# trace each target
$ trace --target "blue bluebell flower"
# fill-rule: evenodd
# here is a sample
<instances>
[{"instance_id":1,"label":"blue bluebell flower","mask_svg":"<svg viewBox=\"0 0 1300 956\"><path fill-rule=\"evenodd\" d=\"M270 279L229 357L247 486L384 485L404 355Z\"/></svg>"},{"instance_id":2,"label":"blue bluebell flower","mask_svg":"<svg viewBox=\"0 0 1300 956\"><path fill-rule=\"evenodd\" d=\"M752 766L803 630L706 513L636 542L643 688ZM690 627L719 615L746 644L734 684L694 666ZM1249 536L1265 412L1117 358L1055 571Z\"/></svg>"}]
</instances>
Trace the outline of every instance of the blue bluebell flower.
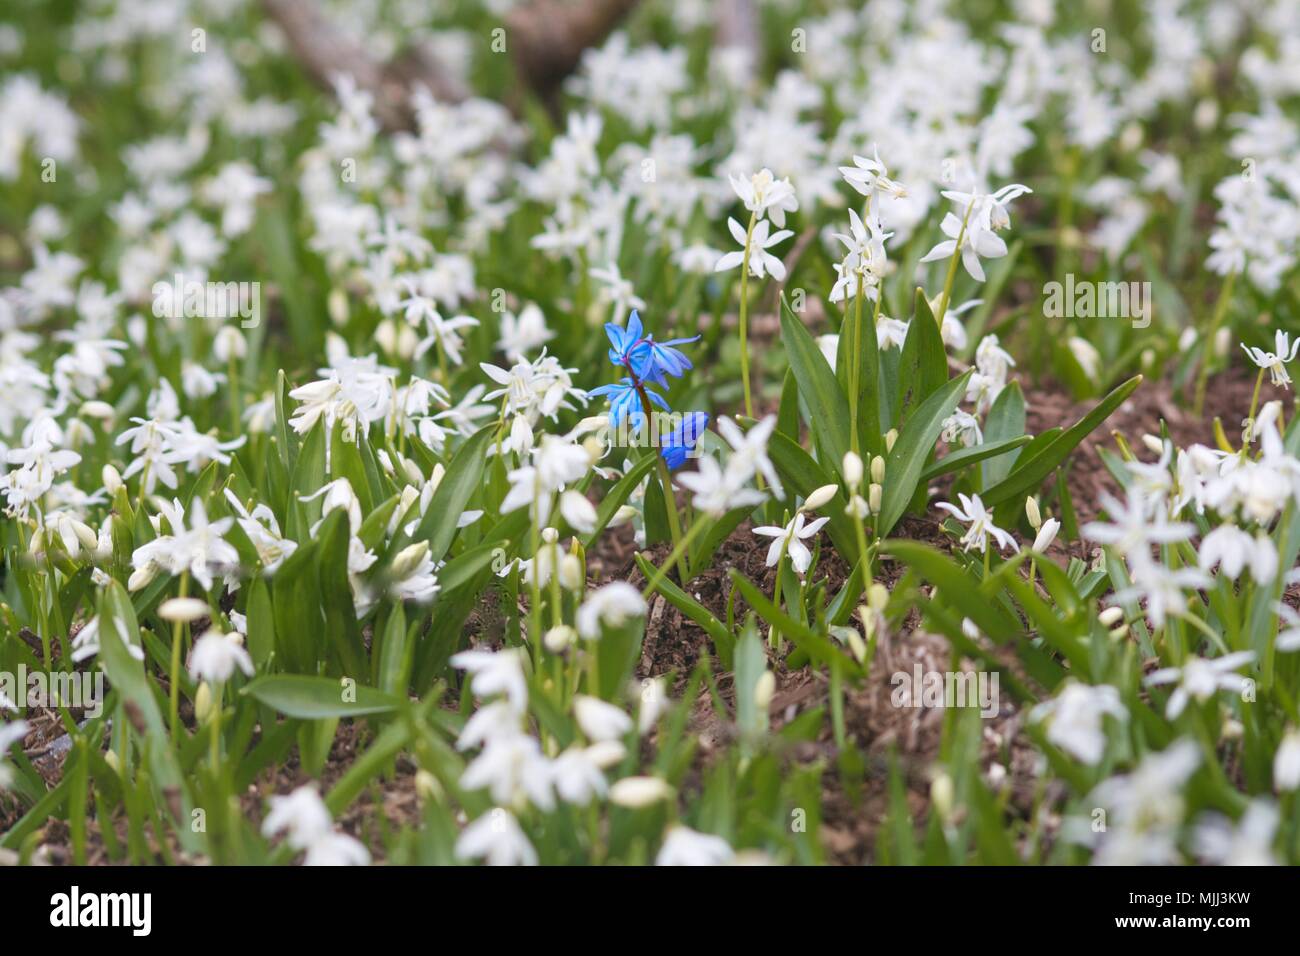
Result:
<instances>
[{"instance_id":1,"label":"blue bluebell flower","mask_svg":"<svg viewBox=\"0 0 1300 956\"><path fill-rule=\"evenodd\" d=\"M591 396L607 396L610 405L609 418L611 426L616 427L630 414L634 416L633 423L640 423L648 413L649 409L644 408L637 383L630 377L624 377L619 382L600 386L587 392ZM651 403L667 411L671 411L663 396L648 388L642 388Z\"/></svg>"},{"instance_id":2,"label":"blue bluebell flower","mask_svg":"<svg viewBox=\"0 0 1300 956\"><path fill-rule=\"evenodd\" d=\"M614 365L631 370L633 374L642 377L641 369L650 353L650 342L645 338L642 322L637 311L632 310L626 328L607 322L604 329L611 344L608 354L609 359Z\"/></svg>"},{"instance_id":3,"label":"blue bluebell flower","mask_svg":"<svg viewBox=\"0 0 1300 956\"><path fill-rule=\"evenodd\" d=\"M680 378L687 370L694 368L691 361L674 346L690 343L698 340L700 335L688 338L676 339L665 342L655 342L651 336L646 342L648 347L642 368L637 373L644 379L666 385L665 374Z\"/></svg>"},{"instance_id":4,"label":"blue bluebell flower","mask_svg":"<svg viewBox=\"0 0 1300 956\"><path fill-rule=\"evenodd\" d=\"M689 452L693 449L707 428L710 416L703 412L689 412L684 415L679 425L668 435L661 440L661 454L671 471L683 466Z\"/></svg>"}]
</instances>

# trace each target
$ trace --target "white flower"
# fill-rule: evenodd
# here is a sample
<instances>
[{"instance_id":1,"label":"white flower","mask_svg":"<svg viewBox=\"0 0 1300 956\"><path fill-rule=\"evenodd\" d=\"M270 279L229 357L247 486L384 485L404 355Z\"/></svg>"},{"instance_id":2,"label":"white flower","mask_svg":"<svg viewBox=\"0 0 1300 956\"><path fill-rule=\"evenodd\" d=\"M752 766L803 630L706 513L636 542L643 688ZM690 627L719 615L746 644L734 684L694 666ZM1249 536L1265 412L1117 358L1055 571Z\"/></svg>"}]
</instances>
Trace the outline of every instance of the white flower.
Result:
<instances>
[{"instance_id":1,"label":"white flower","mask_svg":"<svg viewBox=\"0 0 1300 956\"><path fill-rule=\"evenodd\" d=\"M655 860L655 866L719 866L731 863L736 854L726 840L714 835L701 833L682 825L674 825L669 831Z\"/></svg>"},{"instance_id":2,"label":"white flower","mask_svg":"<svg viewBox=\"0 0 1300 956\"><path fill-rule=\"evenodd\" d=\"M585 736L593 742L616 740L624 736L632 729L633 721L621 708L597 698L585 695L577 695L573 702L575 717Z\"/></svg>"},{"instance_id":3,"label":"white flower","mask_svg":"<svg viewBox=\"0 0 1300 956\"><path fill-rule=\"evenodd\" d=\"M825 517L819 518L805 526L805 514L800 510L786 527L762 526L753 529L753 534L775 538L769 548L765 564L771 568L778 563L783 550L787 553L795 570L801 575L806 574L811 564L812 552L802 541L814 536L829 519Z\"/></svg>"},{"instance_id":4,"label":"white flower","mask_svg":"<svg viewBox=\"0 0 1300 956\"><path fill-rule=\"evenodd\" d=\"M737 458L729 459L727 469L723 469L713 457L705 456L698 459L697 471L680 474L677 478L678 483L694 493L692 503L698 510L715 517L722 517L728 510L761 504L765 499L765 495L757 490L745 487L755 472L741 463L733 465Z\"/></svg>"},{"instance_id":5,"label":"white flower","mask_svg":"<svg viewBox=\"0 0 1300 956\"><path fill-rule=\"evenodd\" d=\"M338 832L330 832L321 836L309 845L303 861L304 866L368 866L371 862L370 853L360 841L346 834Z\"/></svg>"},{"instance_id":6,"label":"white flower","mask_svg":"<svg viewBox=\"0 0 1300 956\"><path fill-rule=\"evenodd\" d=\"M757 221L749 238L750 255L748 263L750 274L757 278L763 278L767 273L779 282L785 279L785 267L781 260L766 250L794 235L790 230L781 230L769 236L769 223L766 219ZM728 228L736 242L741 246L740 250L727 253L719 259L714 268L714 272L724 272L742 265L744 261L747 236L745 228L733 218L728 218Z\"/></svg>"},{"instance_id":7,"label":"white flower","mask_svg":"<svg viewBox=\"0 0 1300 956\"><path fill-rule=\"evenodd\" d=\"M1232 524L1224 524L1214 529L1202 539L1199 554L1199 567L1206 572L1211 571L1217 565L1225 575L1236 581L1246 567L1250 568L1252 576L1257 583L1266 584L1275 578L1279 563L1276 547L1263 531L1254 536Z\"/></svg>"},{"instance_id":8,"label":"white flower","mask_svg":"<svg viewBox=\"0 0 1300 956\"><path fill-rule=\"evenodd\" d=\"M1036 535L1033 545L1032 550L1039 553L1045 553L1055 539L1061 527L1060 521L1054 518L1050 518L1042 524Z\"/></svg>"},{"instance_id":9,"label":"white flower","mask_svg":"<svg viewBox=\"0 0 1300 956\"><path fill-rule=\"evenodd\" d=\"M1273 766L1274 787L1279 791L1288 792L1300 789L1300 730L1293 728L1285 733L1275 754Z\"/></svg>"},{"instance_id":10,"label":"white flower","mask_svg":"<svg viewBox=\"0 0 1300 956\"><path fill-rule=\"evenodd\" d=\"M939 508L947 511L960 521L970 525L960 541L966 551L976 548L983 553L986 549L989 536L993 537L1000 548L1018 551L1019 547L1010 534L994 525L992 521L992 511L985 509L979 495L958 494L961 508L947 502L938 503Z\"/></svg>"},{"instance_id":11,"label":"white flower","mask_svg":"<svg viewBox=\"0 0 1300 956\"><path fill-rule=\"evenodd\" d=\"M770 169L765 168L748 178L733 174L729 178L733 189L748 211L755 214L760 220L766 214L779 229L785 226L785 213L797 211L800 205L788 176L777 181Z\"/></svg>"},{"instance_id":12,"label":"white flower","mask_svg":"<svg viewBox=\"0 0 1300 956\"><path fill-rule=\"evenodd\" d=\"M479 817L465 828L457 840L454 851L457 858L464 860L483 859L488 865L497 866L527 865L534 866L538 864L538 856L511 813L503 808L495 808Z\"/></svg>"},{"instance_id":13,"label":"white flower","mask_svg":"<svg viewBox=\"0 0 1300 956\"><path fill-rule=\"evenodd\" d=\"M527 706L528 690L519 649L513 648L498 651L476 650L463 651L451 657L450 662L454 667L465 670L472 675L471 688L479 697L488 697L499 694L504 695L517 712L523 713Z\"/></svg>"},{"instance_id":14,"label":"white flower","mask_svg":"<svg viewBox=\"0 0 1300 956\"><path fill-rule=\"evenodd\" d=\"M1176 719L1192 699L1202 703L1209 699L1220 689L1239 693L1249 684L1248 679L1232 671L1254 660L1255 654L1251 651L1241 651L1211 660L1192 656L1180 667L1170 667L1157 670L1144 679L1148 687L1178 682L1178 685L1170 696L1166 710L1166 717L1171 720Z\"/></svg>"},{"instance_id":15,"label":"white flower","mask_svg":"<svg viewBox=\"0 0 1300 956\"><path fill-rule=\"evenodd\" d=\"M497 735L489 737L481 753L469 765L460 778L460 786L470 790L488 788L494 802L505 805L519 805L527 800L540 809L548 811L554 807L551 766L535 738L522 733Z\"/></svg>"},{"instance_id":16,"label":"white flower","mask_svg":"<svg viewBox=\"0 0 1300 956\"><path fill-rule=\"evenodd\" d=\"M646 603L640 592L628 582L616 581L595 590L580 606L576 615L576 624L579 634L586 639L595 639L601 637L601 626L620 627L631 617L643 616L646 612Z\"/></svg>"},{"instance_id":17,"label":"white flower","mask_svg":"<svg viewBox=\"0 0 1300 956\"><path fill-rule=\"evenodd\" d=\"M1294 360L1300 350L1300 337L1291 342L1289 334L1278 329L1275 334L1275 351L1269 352L1242 344L1243 348L1258 367L1269 371L1272 385L1289 387L1292 381L1285 365Z\"/></svg>"},{"instance_id":18,"label":"white flower","mask_svg":"<svg viewBox=\"0 0 1300 956\"><path fill-rule=\"evenodd\" d=\"M575 806L586 806L597 796L603 797L607 791L607 783L591 749L578 746L571 746L559 755L551 764L554 787L561 800Z\"/></svg>"},{"instance_id":19,"label":"white flower","mask_svg":"<svg viewBox=\"0 0 1300 956\"><path fill-rule=\"evenodd\" d=\"M500 333L496 346L512 362L522 361L526 353L543 346L554 337L555 332L547 327L544 312L535 304L530 302L523 307L517 316L509 312L502 313L500 320Z\"/></svg>"},{"instance_id":20,"label":"white flower","mask_svg":"<svg viewBox=\"0 0 1300 956\"><path fill-rule=\"evenodd\" d=\"M656 724L659 718L668 708L670 702L665 687L665 679L661 676L654 678L648 678L641 681L640 706L637 717L637 725L638 733L643 735L649 732Z\"/></svg>"},{"instance_id":21,"label":"white flower","mask_svg":"<svg viewBox=\"0 0 1300 956\"><path fill-rule=\"evenodd\" d=\"M717 431L733 449L727 465L729 471L733 470L746 475L745 481L756 472L762 475L778 500L784 499L784 493L776 469L767 454L767 446L776 426L776 417L768 414L745 432L730 418L722 415L717 421Z\"/></svg>"},{"instance_id":22,"label":"white flower","mask_svg":"<svg viewBox=\"0 0 1300 956\"><path fill-rule=\"evenodd\" d=\"M1103 725L1103 717L1108 714L1121 720L1127 718L1127 712L1122 703L1117 689L1109 685L1091 686L1067 679L1055 697L1037 705L1030 714L1033 720L1047 721L1047 740L1090 766L1095 766L1103 757L1106 741Z\"/></svg>"},{"instance_id":23,"label":"white flower","mask_svg":"<svg viewBox=\"0 0 1300 956\"><path fill-rule=\"evenodd\" d=\"M1022 185L1013 184L1005 186L993 193L945 191L941 194L954 203L963 215L947 213L941 223L941 229L948 239L935 245L920 261L925 262L950 258L958 249L958 238L961 243L960 250L962 262L970 276L977 281L984 281L985 277L979 258L1001 258L1007 254L1007 244L994 232L1010 225L1005 204L1021 195L1033 191Z\"/></svg>"},{"instance_id":24,"label":"white flower","mask_svg":"<svg viewBox=\"0 0 1300 956\"><path fill-rule=\"evenodd\" d=\"M1147 616L1156 627L1163 626L1168 616L1185 613L1187 605L1186 590L1206 586L1210 579L1197 568L1187 567L1171 570L1142 551L1135 551L1128 559L1133 585L1118 592L1114 597L1120 604L1132 601L1144 602Z\"/></svg>"},{"instance_id":25,"label":"white flower","mask_svg":"<svg viewBox=\"0 0 1300 956\"><path fill-rule=\"evenodd\" d=\"M268 837L287 831L289 845L296 849L305 849L332 831L332 821L328 810L314 785L305 785L295 790L287 796L270 796L270 810L263 822L262 833Z\"/></svg>"},{"instance_id":26,"label":"white flower","mask_svg":"<svg viewBox=\"0 0 1300 956\"><path fill-rule=\"evenodd\" d=\"M207 591L213 587L214 575L229 573L239 566L239 553L222 536L234 522L229 516L209 523L202 500L197 497L191 501L188 517L179 499L175 499L170 506L163 502L160 509L171 531L170 535L162 535L136 549L132 556L133 567L140 570L151 563L173 575L189 572Z\"/></svg>"},{"instance_id":27,"label":"white flower","mask_svg":"<svg viewBox=\"0 0 1300 956\"><path fill-rule=\"evenodd\" d=\"M250 677L254 672L253 660L243 646L241 637L237 634L225 634L216 630L207 630L195 643L191 652L188 670L192 679L221 684L227 682L237 668Z\"/></svg>"},{"instance_id":28,"label":"white flower","mask_svg":"<svg viewBox=\"0 0 1300 956\"><path fill-rule=\"evenodd\" d=\"M838 170L846 182L860 194L868 198L869 202L879 195L885 195L903 199L907 194L906 186L888 177L888 170L880 160L878 147L873 147L873 160L854 154L852 167L840 166Z\"/></svg>"},{"instance_id":29,"label":"white flower","mask_svg":"<svg viewBox=\"0 0 1300 956\"><path fill-rule=\"evenodd\" d=\"M1276 865L1277 861L1271 849L1279 821L1279 812L1275 805L1265 799L1254 799L1247 807L1241 818L1235 826L1229 819L1219 814L1206 814L1194 833L1197 854L1210 864L1232 866L1261 866Z\"/></svg>"}]
</instances>

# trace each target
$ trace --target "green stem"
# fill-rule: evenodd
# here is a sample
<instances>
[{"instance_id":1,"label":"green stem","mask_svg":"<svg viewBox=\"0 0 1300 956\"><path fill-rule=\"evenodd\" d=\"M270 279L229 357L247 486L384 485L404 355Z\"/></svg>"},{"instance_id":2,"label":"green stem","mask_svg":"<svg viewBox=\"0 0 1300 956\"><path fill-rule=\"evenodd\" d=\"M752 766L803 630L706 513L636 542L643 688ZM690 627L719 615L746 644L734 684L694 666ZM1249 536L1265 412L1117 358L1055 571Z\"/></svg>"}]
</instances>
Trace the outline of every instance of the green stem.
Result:
<instances>
[{"instance_id":1,"label":"green stem","mask_svg":"<svg viewBox=\"0 0 1300 956\"><path fill-rule=\"evenodd\" d=\"M850 417L851 449L857 455L860 451L858 422L860 391L861 344L862 338L862 299L864 292L864 278L859 270L855 300L853 330L850 342L851 347L850 364Z\"/></svg>"},{"instance_id":2,"label":"green stem","mask_svg":"<svg viewBox=\"0 0 1300 956\"><path fill-rule=\"evenodd\" d=\"M183 624L180 620L173 622L172 648L171 652L169 698L170 734L174 742L179 741L179 702L182 635ZM184 571L180 578L178 596L183 599L188 595L189 573Z\"/></svg>"},{"instance_id":3,"label":"green stem","mask_svg":"<svg viewBox=\"0 0 1300 956\"><path fill-rule=\"evenodd\" d=\"M1219 328L1226 314L1232 295L1237 275L1235 270L1229 273L1225 281L1208 329L1206 333L1203 358L1197 381L1194 406L1194 414L1199 417L1203 410L1209 372L1209 367L1213 357L1214 343Z\"/></svg>"},{"instance_id":4,"label":"green stem","mask_svg":"<svg viewBox=\"0 0 1300 956\"><path fill-rule=\"evenodd\" d=\"M220 752L220 733L223 685L217 684L212 690L214 708L211 719L210 761L215 778L219 774Z\"/></svg>"},{"instance_id":5,"label":"green stem","mask_svg":"<svg viewBox=\"0 0 1300 956\"><path fill-rule=\"evenodd\" d=\"M1243 459L1247 456L1250 445L1256 436L1255 420L1265 369L1259 368L1252 396L1249 413L1247 419L1249 431L1243 443L1239 455Z\"/></svg>"},{"instance_id":6,"label":"green stem","mask_svg":"<svg viewBox=\"0 0 1300 956\"><path fill-rule=\"evenodd\" d=\"M742 262L741 285L739 313L739 338L741 367L745 413L748 418L753 419L754 415L752 402L749 369L749 356L747 342L748 320L748 290L749 268L753 231L756 224L757 213L752 213L748 224L745 247Z\"/></svg>"},{"instance_id":7,"label":"green stem","mask_svg":"<svg viewBox=\"0 0 1300 956\"><path fill-rule=\"evenodd\" d=\"M950 260L943 290L938 309L935 315L936 321L941 327L949 302L952 288L954 284L958 265L961 257L962 244L966 233L969 219L975 204L972 199L964 215L954 251Z\"/></svg>"}]
</instances>

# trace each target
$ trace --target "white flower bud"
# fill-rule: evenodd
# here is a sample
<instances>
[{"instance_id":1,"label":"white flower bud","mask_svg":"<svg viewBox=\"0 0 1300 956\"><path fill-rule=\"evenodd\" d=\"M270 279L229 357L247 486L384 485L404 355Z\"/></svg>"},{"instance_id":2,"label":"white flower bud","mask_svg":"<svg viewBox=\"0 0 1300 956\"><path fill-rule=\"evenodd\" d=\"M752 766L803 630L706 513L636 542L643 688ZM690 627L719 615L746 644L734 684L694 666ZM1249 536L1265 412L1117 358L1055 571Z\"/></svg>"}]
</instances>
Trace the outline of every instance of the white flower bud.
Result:
<instances>
[{"instance_id":1,"label":"white flower bud","mask_svg":"<svg viewBox=\"0 0 1300 956\"><path fill-rule=\"evenodd\" d=\"M178 597L165 600L158 608L159 615L165 620L172 622L189 623L208 616L210 612L207 603L197 598L189 597Z\"/></svg>"},{"instance_id":2,"label":"white flower bud","mask_svg":"<svg viewBox=\"0 0 1300 956\"><path fill-rule=\"evenodd\" d=\"M197 721L203 724L207 723L213 709L212 691L208 683L204 680L199 686L194 697L194 712Z\"/></svg>"},{"instance_id":3,"label":"white flower bud","mask_svg":"<svg viewBox=\"0 0 1300 956\"><path fill-rule=\"evenodd\" d=\"M833 499L838 491L838 486L834 484L828 484L818 488L809 494L803 505L803 509L808 511L817 510Z\"/></svg>"},{"instance_id":4,"label":"white flower bud","mask_svg":"<svg viewBox=\"0 0 1300 956\"><path fill-rule=\"evenodd\" d=\"M428 552L428 541L419 541L402 549L393 560L391 568L392 575L398 579L404 579L414 572Z\"/></svg>"},{"instance_id":5,"label":"white flower bud","mask_svg":"<svg viewBox=\"0 0 1300 956\"><path fill-rule=\"evenodd\" d=\"M776 684L775 675L770 671L765 670L756 683L754 691L754 703L759 710L765 712L770 706L776 690Z\"/></svg>"},{"instance_id":6,"label":"white flower bud","mask_svg":"<svg viewBox=\"0 0 1300 956\"><path fill-rule=\"evenodd\" d=\"M122 488L124 484L120 474L116 468L110 464L105 464L101 471L101 479L107 492L111 496L115 496L118 490Z\"/></svg>"},{"instance_id":7,"label":"white flower bud","mask_svg":"<svg viewBox=\"0 0 1300 956\"><path fill-rule=\"evenodd\" d=\"M661 778L648 776L634 776L621 779L609 787L609 799L617 805L628 808L643 808L671 798L674 792L672 787Z\"/></svg>"},{"instance_id":8,"label":"white flower bud","mask_svg":"<svg viewBox=\"0 0 1300 956\"><path fill-rule=\"evenodd\" d=\"M878 483L874 483L869 486L868 501L868 505L872 514L879 514L881 509L883 490L882 486Z\"/></svg>"},{"instance_id":9,"label":"white flower bud","mask_svg":"<svg viewBox=\"0 0 1300 956\"><path fill-rule=\"evenodd\" d=\"M939 816L941 821L948 822L952 816L954 799L954 786L952 778L946 773L940 773L933 780L931 786L931 802Z\"/></svg>"},{"instance_id":10,"label":"white flower bud","mask_svg":"<svg viewBox=\"0 0 1300 956\"><path fill-rule=\"evenodd\" d=\"M885 436L885 445L887 453L892 452L894 445L897 440L899 432L895 429L890 429Z\"/></svg>"},{"instance_id":11,"label":"white flower bud","mask_svg":"<svg viewBox=\"0 0 1300 956\"><path fill-rule=\"evenodd\" d=\"M862 481L864 470L862 459L855 453L851 451L844 454L842 465L843 476L847 485L851 488L858 486Z\"/></svg>"},{"instance_id":12,"label":"white flower bud","mask_svg":"<svg viewBox=\"0 0 1300 956\"><path fill-rule=\"evenodd\" d=\"M247 344L239 329L232 325L223 325L214 336L213 349L215 357L221 362L228 362L232 358L241 359L245 357L247 352Z\"/></svg>"},{"instance_id":13,"label":"white flower bud","mask_svg":"<svg viewBox=\"0 0 1300 956\"><path fill-rule=\"evenodd\" d=\"M336 325L344 325L347 321L349 314L349 303L346 290L340 287L334 287L330 292L327 301L327 310L330 317Z\"/></svg>"},{"instance_id":14,"label":"white flower bud","mask_svg":"<svg viewBox=\"0 0 1300 956\"><path fill-rule=\"evenodd\" d=\"M885 473L886 462L883 456L875 456L872 461L870 470L872 483L883 484Z\"/></svg>"},{"instance_id":15,"label":"white flower bud","mask_svg":"<svg viewBox=\"0 0 1300 956\"><path fill-rule=\"evenodd\" d=\"M561 653L576 642L578 636L575 629L567 625L560 625L548 629L543 638L543 643L547 650L556 654Z\"/></svg>"},{"instance_id":16,"label":"white flower bud","mask_svg":"<svg viewBox=\"0 0 1300 956\"><path fill-rule=\"evenodd\" d=\"M1124 620L1124 612L1122 608L1118 606L1111 606L1102 610L1099 615L1099 620L1105 627L1110 628Z\"/></svg>"},{"instance_id":17,"label":"white flower bud","mask_svg":"<svg viewBox=\"0 0 1300 956\"><path fill-rule=\"evenodd\" d=\"M84 402L80 409L79 414L92 418L103 420L108 420L113 418L115 414L113 407L109 403L98 400Z\"/></svg>"},{"instance_id":18,"label":"white flower bud","mask_svg":"<svg viewBox=\"0 0 1300 956\"><path fill-rule=\"evenodd\" d=\"M1042 519L1040 509L1036 498L1031 496L1026 499L1025 510L1029 524L1037 531L1042 525Z\"/></svg>"},{"instance_id":19,"label":"white flower bud","mask_svg":"<svg viewBox=\"0 0 1300 956\"><path fill-rule=\"evenodd\" d=\"M144 566L135 570L129 578L127 583L128 591L133 592L140 590L149 584L156 577L159 570L158 566L154 562L149 562Z\"/></svg>"},{"instance_id":20,"label":"white flower bud","mask_svg":"<svg viewBox=\"0 0 1300 956\"><path fill-rule=\"evenodd\" d=\"M578 593L582 591L585 585L585 575L582 561L574 553L566 553L560 561L559 574L561 586L571 592Z\"/></svg>"},{"instance_id":21,"label":"white flower bud","mask_svg":"<svg viewBox=\"0 0 1300 956\"><path fill-rule=\"evenodd\" d=\"M1045 552L1055 539L1061 526L1059 521L1054 518L1050 518L1044 523L1038 533L1033 544L1033 550L1040 553Z\"/></svg>"},{"instance_id":22,"label":"white flower bud","mask_svg":"<svg viewBox=\"0 0 1300 956\"><path fill-rule=\"evenodd\" d=\"M875 582L867 589L867 594L868 604L872 610L878 613L883 612L888 603L889 595L888 591L883 583Z\"/></svg>"}]
</instances>

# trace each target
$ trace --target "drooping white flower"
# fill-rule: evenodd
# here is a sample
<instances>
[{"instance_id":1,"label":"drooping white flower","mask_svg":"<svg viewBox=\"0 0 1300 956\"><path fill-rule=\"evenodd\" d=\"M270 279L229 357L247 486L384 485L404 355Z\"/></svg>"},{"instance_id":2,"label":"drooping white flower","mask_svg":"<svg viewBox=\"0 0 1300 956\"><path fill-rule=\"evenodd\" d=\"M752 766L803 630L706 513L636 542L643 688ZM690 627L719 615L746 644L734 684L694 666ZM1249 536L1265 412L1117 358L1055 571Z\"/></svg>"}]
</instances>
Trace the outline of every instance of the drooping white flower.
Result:
<instances>
[{"instance_id":1,"label":"drooping white flower","mask_svg":"<svg viewBox=\"0 0 1300 956\"><path fill-rule=\"evenodd\" d=\"M601 637L601 626L620 627L630 618L646 614L646 603L640 592L628 582L614 581L592 592L577 610L576 623L579 634L586 639L592 640Z\"/></svg>"},{"instance_id":2,"label":"drooping white flower","mask_svg":"<svg viewBox=\"0 0 1300 956\"><path fill-rule=\"evenodd\" d=\"M1282 792L1288 792L1300 789L1300 730L1291 727L1284 735L1274 756L1273 769L1273 780L1275 789Z\"/></svg>"},{"instance_id":3,"label":"drooping white flower","mask_svg":"<svg viewBox=\"0 0 1300 956\"><path fill-rule=\"evenodd\" d=\"M702 833L680 824L671 827L656 857L655 866L720 866L730 864L735 858L735 852L727 841L715 835Z\"/></svg>"},{"instance_id":4,"label":"drooping white flower","mask_svg":"<svg viewBox=\"0 0 1300 956\"><path fill-rule=\"evenodd\" d=\"M1215 528L1202 539L1199 551L1199 567L1208 572L1219 566L1222 573L1235 581L1248 566L1256 583L1267 584L1276 577L1279 561L1276 548L1270 538L1262 531L1254 536L1233 524L1224 524Z\"/></svg>"},{"instance_id":5,"label":"drooping white flower","mask_svg":"<svg viewBox=\"0 0 1300 956\"><path fill-rule=\"evenodd\" d=\"M207 630L195 643L191 652L188 670L192 679L219 684L226 683L238 668L248 676L252 676L254 672L253 660L243 646L240 634L226 634L216 630Z\"/></svg>"},{"instance_id":6,"label":"drooping white flower","mask_svg":"<svg viewBox=\"0 0 1300 956\"><path fill-rule=\"evenodd\" d=\"M587 695L577 695L573 702L575 717L585 736L593 742L597 742L620 739L632 729L633 721L620 707Z\"/></svg>"},{"instance_id":7,"label":"drooping white flower","mask_svg":"<svg viewBox=\"0 0 1300 956\"><path fill-rule=\"evenodd\" d=\"M537 853L510 812L502 808L495 808L482 815L467 826L457 839L454 852L457 858L464 860L482 859L490 866L538 865Z\"/></svg>"},{"instance_id":8,"label":"drooping white flower","mask_svg":"<svg viewBox=\"0 0 1300 956\"><path fill-rule=\"evenodd\" d=\"M1190 657L1179 667L1170 667L1159 669L1146 677L1145 682L1149 687L1175 683L1179 684L1170 696L1166 709L1166 717L1171 720L1176 719L1192 699L1202 703L1210 699L1219 689L1239 693L1249 684L1248 679L1233 671L1254 660L1254 651L1240 651L1214 659Z\"/></svg>"},{"instance_id":9,"label":"drooping white flower","mask_svg":"<svg viewBox=\"0 0 1300 956\"><path fill-rule=\"evenodd\" d=\"M1107 739L1103 728L1103 717L1109 715L1122 720L1128 716L1117 689L1109 685L1090 686L1074 680L1066 680L1056 696L1037 705L1031 713L1031 718L1047 723L1047 740L1091 766L1095 766L1103 755Z\"/></svg>"},{"instance_id":10,"label":"drooping white flower","mask_svg":"<svg viewBox=\"0 0 1300 956\"><path fill-rule=\"evenodd\" d=\"M527 706L528 692L519 649L511 648L498 651L478 650L462 651L451 657L450 662L454 667L465 670L472 676L470 687L474 693L483 698L503 694L518 713L523 713Z\"/></svg>"}]
</instances>

